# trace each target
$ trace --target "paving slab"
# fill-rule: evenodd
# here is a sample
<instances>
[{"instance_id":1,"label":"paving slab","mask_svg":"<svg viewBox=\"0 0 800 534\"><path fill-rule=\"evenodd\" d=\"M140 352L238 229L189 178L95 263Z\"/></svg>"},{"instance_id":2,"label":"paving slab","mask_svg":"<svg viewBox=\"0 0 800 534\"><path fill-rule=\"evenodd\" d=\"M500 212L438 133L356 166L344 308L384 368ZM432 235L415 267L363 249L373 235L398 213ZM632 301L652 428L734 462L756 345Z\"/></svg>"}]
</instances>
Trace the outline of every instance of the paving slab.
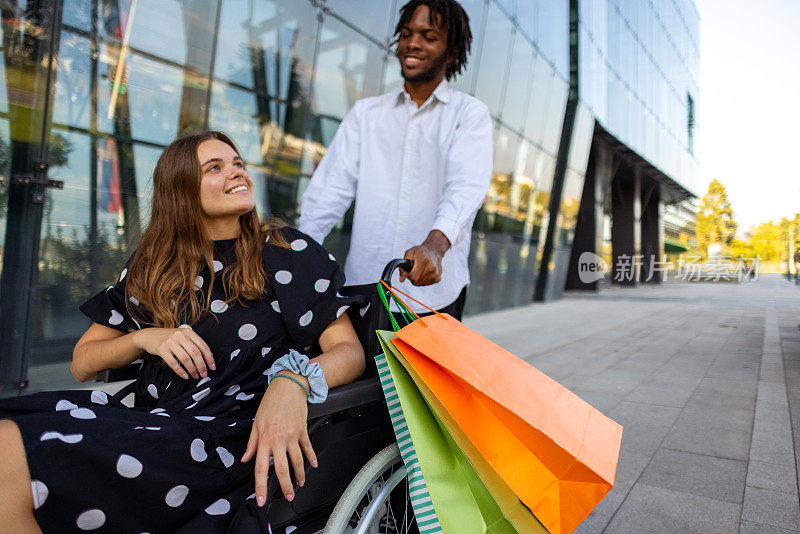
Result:
<instances>
[{"instance_id":1,"label":"paving slab","mask_svg":"<svg viewBox=\"0 0 800 534\"><path fill-rule=\"evenodd\" d=\"M738 504L742 502L744 492L747 469L747 462L660 448L653 457L638 482L651 486L679 491L690 494Z\"/></svg>"},{"instance_id":2,"label":"paving slab","mask_svg":"<svg viewBox=\"0 0 800 534\"><path fill-rule=\"evenodd\" d=\"M656 534L669 533L702 534L729 534L738 530L742 505L697 496L688 493L655 487L640 483L634 486L604 532L611 534Z\"/></svg>"}]
</instances>

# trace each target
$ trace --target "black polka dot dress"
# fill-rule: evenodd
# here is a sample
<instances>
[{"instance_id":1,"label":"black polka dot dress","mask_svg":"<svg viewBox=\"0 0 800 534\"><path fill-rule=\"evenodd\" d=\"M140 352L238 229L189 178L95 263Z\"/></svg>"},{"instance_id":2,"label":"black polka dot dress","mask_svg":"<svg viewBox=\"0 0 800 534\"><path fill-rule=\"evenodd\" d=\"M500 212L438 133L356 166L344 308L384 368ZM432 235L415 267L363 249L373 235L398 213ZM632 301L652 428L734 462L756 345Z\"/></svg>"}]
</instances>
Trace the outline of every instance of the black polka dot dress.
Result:
<instances>
[{"instance_id":1,"label":"black polka dot dress","mask_svg":"<svg viewBox=\"0 0 800 534\"><path fill-rule=\"evenodd\" d=\"M317 338L327 326L349 307L362 304L356 298L338 294L345 280L333 256L302 232L287 228L282 231L292 248L286 249L266 244L263 251L264 266L270 280L264 298L241 305L226 302L219 275L234 260L234 240L214 242L214 269L218 275L211 292L211 311L191 327L210 347L217 367L206 378L183 380L157 357L146 357L136 382L135 408L129 408L100 391L59 391L0 400L0 417L13 419L21 430L31 474L36 519L45 533L85 532L132 533L190 532L194 534L226 532L267 532L265 509L256 506L254 496L254 462L240 463L255 414L267 384L265 373L274 361L293 349L312 356L318 352ZM80 309L94 322L126 332L148 326L130 315L124 299L126 269L122 271L118 283L88 300ZM197 291L208 291L210 273L204 271L194 282ZM128 304L132 307L140 305L134 297Z\"/></svg>"}]
</instances>

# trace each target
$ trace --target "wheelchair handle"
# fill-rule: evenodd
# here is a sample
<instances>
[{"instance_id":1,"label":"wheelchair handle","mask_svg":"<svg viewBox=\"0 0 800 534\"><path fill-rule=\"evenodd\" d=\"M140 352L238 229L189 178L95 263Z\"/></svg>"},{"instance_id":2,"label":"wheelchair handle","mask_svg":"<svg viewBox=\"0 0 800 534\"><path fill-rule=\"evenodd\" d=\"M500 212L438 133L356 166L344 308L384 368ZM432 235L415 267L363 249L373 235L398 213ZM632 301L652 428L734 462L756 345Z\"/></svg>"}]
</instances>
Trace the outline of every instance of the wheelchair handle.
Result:
<instances>
[{"instance_id":1,"label":"wheelchair handle","mask_svg":"<svg viewBox=\"0 0 800 534\"><path fill-rule=\"evenodd\" d=\"M401 269L407 273L410 273L414 265L414 261L409 259L393 259L386 265L381 278L387 285L391 286L391 279L393 274L396 269Z\"/></svg>"}]
</instances>

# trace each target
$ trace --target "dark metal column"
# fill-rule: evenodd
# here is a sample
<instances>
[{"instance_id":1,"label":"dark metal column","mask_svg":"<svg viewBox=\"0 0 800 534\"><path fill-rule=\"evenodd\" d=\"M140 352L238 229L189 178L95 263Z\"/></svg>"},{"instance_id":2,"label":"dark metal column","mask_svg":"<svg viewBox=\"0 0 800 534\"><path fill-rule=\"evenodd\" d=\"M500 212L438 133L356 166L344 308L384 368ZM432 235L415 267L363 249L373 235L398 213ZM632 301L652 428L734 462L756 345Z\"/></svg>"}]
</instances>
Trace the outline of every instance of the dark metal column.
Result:
<instances>
[{"instance_id":1,"label":"dark metal column","mask_svg":"<svg viewBox=\"0 0 800 534\"><path fill-rule=\"evenodd\" d=\"M638 165L631 166L623 165L617 170L612 183L612 261L612 282L622 285L635 286L640 278L639 269L641 258L641 175Z\"/></svg>"},{"instance_id":2,"label":"dark metal column","mask_svg":"<svg viewBox=\"0 0 800 534\"><path fill-rule=\"evenodd\" d=\"M661 283L663 273L659 268L664 255L663 204L661 200L661 183L651 178L642 188L641 244L643 257L642 264L642 282Z\"/></svg>"},{"instance_id":3,"label":"dark metal column","mask_svg":"<svg viewBox=\"0 0 800 534\"><path fill-rule=\"evenodd\" d=\"M10 137L10 175L7 222L2 277L0 281L0 397L18 394L27 386L27 357L38 272L38 257L45 188L57 184L46 179L47 143L55 76L54 60L57 53L60 34L61 2L56 0L27 1L23 10L16 2L2 2L4 64L8 97Z\"/></svg>"}]
</instances>

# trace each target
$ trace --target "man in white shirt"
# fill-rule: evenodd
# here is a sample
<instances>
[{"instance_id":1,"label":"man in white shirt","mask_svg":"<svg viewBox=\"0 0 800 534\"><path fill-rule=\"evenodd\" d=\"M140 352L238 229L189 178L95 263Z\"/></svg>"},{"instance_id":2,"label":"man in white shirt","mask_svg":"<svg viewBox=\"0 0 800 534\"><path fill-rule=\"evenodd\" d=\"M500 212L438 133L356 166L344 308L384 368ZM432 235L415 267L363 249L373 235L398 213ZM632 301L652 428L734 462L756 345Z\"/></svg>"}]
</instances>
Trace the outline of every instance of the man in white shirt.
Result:
<instances>
[{"instance_id":1,"label":"man in white shirt","mask_svg":"<svg viewBox=\"0 0 800 534\"><path fill-rule=\"evenodd\" d=\"M488 108L480 101L447 85L466 65L472 38L466 13L455 0L413 0L402 8L396 30L398 56L404 81L404 89L358 101L344 119L303 196L300 229L321 243L355 198L355 207L350 249L345 266L348 284L365 284L377 281L386 263L395 257L411 258L415 263L411 273L400 272L400 289L428 306L461 318L469 280L468 261L472 224L488 190L492 167L492 123ZM418 314L428 310L412 301L409 306Z\"/></svg>"}]
</instances>

